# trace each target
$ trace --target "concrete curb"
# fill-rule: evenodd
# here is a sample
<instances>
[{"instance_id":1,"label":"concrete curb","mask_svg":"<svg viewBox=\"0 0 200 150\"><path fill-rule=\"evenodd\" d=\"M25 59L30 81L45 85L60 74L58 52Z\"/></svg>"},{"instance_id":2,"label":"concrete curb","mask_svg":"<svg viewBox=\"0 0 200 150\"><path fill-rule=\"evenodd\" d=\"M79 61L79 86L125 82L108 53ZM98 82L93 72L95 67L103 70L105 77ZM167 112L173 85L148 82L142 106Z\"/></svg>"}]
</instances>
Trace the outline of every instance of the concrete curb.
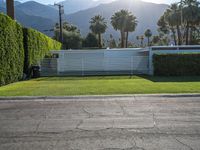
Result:
<instances>
[{"instance_id":1,"label":"concrete curb","mask_svg":"<svg viewBox=\"0 0 200 150\"><path fill-rule=\"evenodd\" d=\"M196 94L133 94L117 95L93 95L77 96L24 96L8 97L0 97L0 100L36 100L57 99L88 99L99 99L114 98L118 98L127 97L125 98L132 97L180 97L178 98L185 97L199 97L200 99L200 94L198 93L194 93Z\"/></svg>"}]
</instances>

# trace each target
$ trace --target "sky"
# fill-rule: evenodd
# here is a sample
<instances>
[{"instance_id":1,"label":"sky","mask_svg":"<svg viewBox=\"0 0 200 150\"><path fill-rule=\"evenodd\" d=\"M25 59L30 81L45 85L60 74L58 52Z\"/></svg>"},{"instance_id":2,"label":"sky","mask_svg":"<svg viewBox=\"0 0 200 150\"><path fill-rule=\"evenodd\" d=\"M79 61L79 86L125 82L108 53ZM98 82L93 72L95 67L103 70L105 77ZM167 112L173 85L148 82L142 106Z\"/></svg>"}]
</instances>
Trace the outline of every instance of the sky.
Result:
<instances>
[{"instance_id":1,"label":"sky","mask_svg":"<svg viewBox=\"0 0 200 150\"><path fill-rule=\"evenodd\" d=\"M179 1L177 0L142 0L144 1L156 3L163 3L168 4L173 3ZM44 4L54 4L54 2L58 2L63 0L33 0ZM29 1L31 0L17 0L23 2Z\"/></svg>"}]
</instances>

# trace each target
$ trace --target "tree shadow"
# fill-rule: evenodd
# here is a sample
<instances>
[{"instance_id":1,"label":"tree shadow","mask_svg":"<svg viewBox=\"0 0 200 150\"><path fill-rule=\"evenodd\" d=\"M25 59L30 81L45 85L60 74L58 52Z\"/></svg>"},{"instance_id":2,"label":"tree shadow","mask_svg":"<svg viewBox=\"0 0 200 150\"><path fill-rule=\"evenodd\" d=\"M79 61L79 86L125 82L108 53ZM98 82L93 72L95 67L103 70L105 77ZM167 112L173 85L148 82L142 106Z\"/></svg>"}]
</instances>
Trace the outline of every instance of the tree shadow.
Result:
<instances>
[{"instance_id":1,"label":"tree shadow","mask_svg":"<svg viewBox=\"0 0 200 150\"><path fill-rule=\"evenodd\" d=\"M32 79L35 81L53 81L51 82L56 81L79 80L107 80L128 79L134 80L135 79L141 79L148 80L154 82L200 82L200 76L163 76L158 76L140 75L106 75L97 75L91 76L93 75L89 75L87 76L59 76L43 77L36 79Z\"/></svg>"},{"instance_id":2,"label":"tree shadow","mask_svg":"<svg viewBox=\"0 0 200 150\"><path fill-rule=\"evenodd\" d=\"M152 81L153 82L200 82L200 76L153 76L141 75L140 77L145 79L148 80Z\"/></svg>"}]
</instances>

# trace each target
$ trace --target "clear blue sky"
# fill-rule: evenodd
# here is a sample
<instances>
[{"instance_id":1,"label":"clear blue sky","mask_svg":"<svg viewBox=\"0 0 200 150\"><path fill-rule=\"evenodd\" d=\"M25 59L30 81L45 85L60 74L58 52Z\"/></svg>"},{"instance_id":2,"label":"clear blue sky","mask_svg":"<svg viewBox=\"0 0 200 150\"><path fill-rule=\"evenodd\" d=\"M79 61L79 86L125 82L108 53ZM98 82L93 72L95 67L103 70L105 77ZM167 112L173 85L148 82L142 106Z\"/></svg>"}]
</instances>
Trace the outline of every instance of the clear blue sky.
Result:
<instances>
[{"instance_id":1,"label":"clear blue sky","mask_svg":"<svg viewBox=\"0 0 200 150\"><path fill-rule=\"evenodd\" d=\"M156 3L164 3L168 4L173 3L178 1L180 0L142 0L145 1ZM44 4L54 4L54 2L58 2L63 0L33 0ZM17 0L23 2L27 1L31 1L29 0Z\"/></svg>"}]
</instances>

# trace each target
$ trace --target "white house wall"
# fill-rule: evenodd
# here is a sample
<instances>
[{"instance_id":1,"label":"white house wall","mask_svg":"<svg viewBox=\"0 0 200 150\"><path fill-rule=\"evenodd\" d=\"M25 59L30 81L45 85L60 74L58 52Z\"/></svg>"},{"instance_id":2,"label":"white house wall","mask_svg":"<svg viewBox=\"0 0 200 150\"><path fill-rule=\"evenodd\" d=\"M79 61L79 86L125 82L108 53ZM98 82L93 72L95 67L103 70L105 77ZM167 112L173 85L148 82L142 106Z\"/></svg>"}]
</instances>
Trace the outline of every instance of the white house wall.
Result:
<instances>
[{"instance_id":1,"label":"white house wall","mask_svg":"<svg viewBox=\"0 0 200 150\"><path fill-rule=\"evenodd\" d=\"M58 73L60 74L74 72L110 72L139 73L143 74L148 72L148 59L149 57L144 55L142 51L144 49L135 49L137 50L130 49L126 50L122 49L123 50L92 50L88 51L80 50L67 51L63 51L55 52L59 54L58 63Z\"/></svg>"}]
</instances>

